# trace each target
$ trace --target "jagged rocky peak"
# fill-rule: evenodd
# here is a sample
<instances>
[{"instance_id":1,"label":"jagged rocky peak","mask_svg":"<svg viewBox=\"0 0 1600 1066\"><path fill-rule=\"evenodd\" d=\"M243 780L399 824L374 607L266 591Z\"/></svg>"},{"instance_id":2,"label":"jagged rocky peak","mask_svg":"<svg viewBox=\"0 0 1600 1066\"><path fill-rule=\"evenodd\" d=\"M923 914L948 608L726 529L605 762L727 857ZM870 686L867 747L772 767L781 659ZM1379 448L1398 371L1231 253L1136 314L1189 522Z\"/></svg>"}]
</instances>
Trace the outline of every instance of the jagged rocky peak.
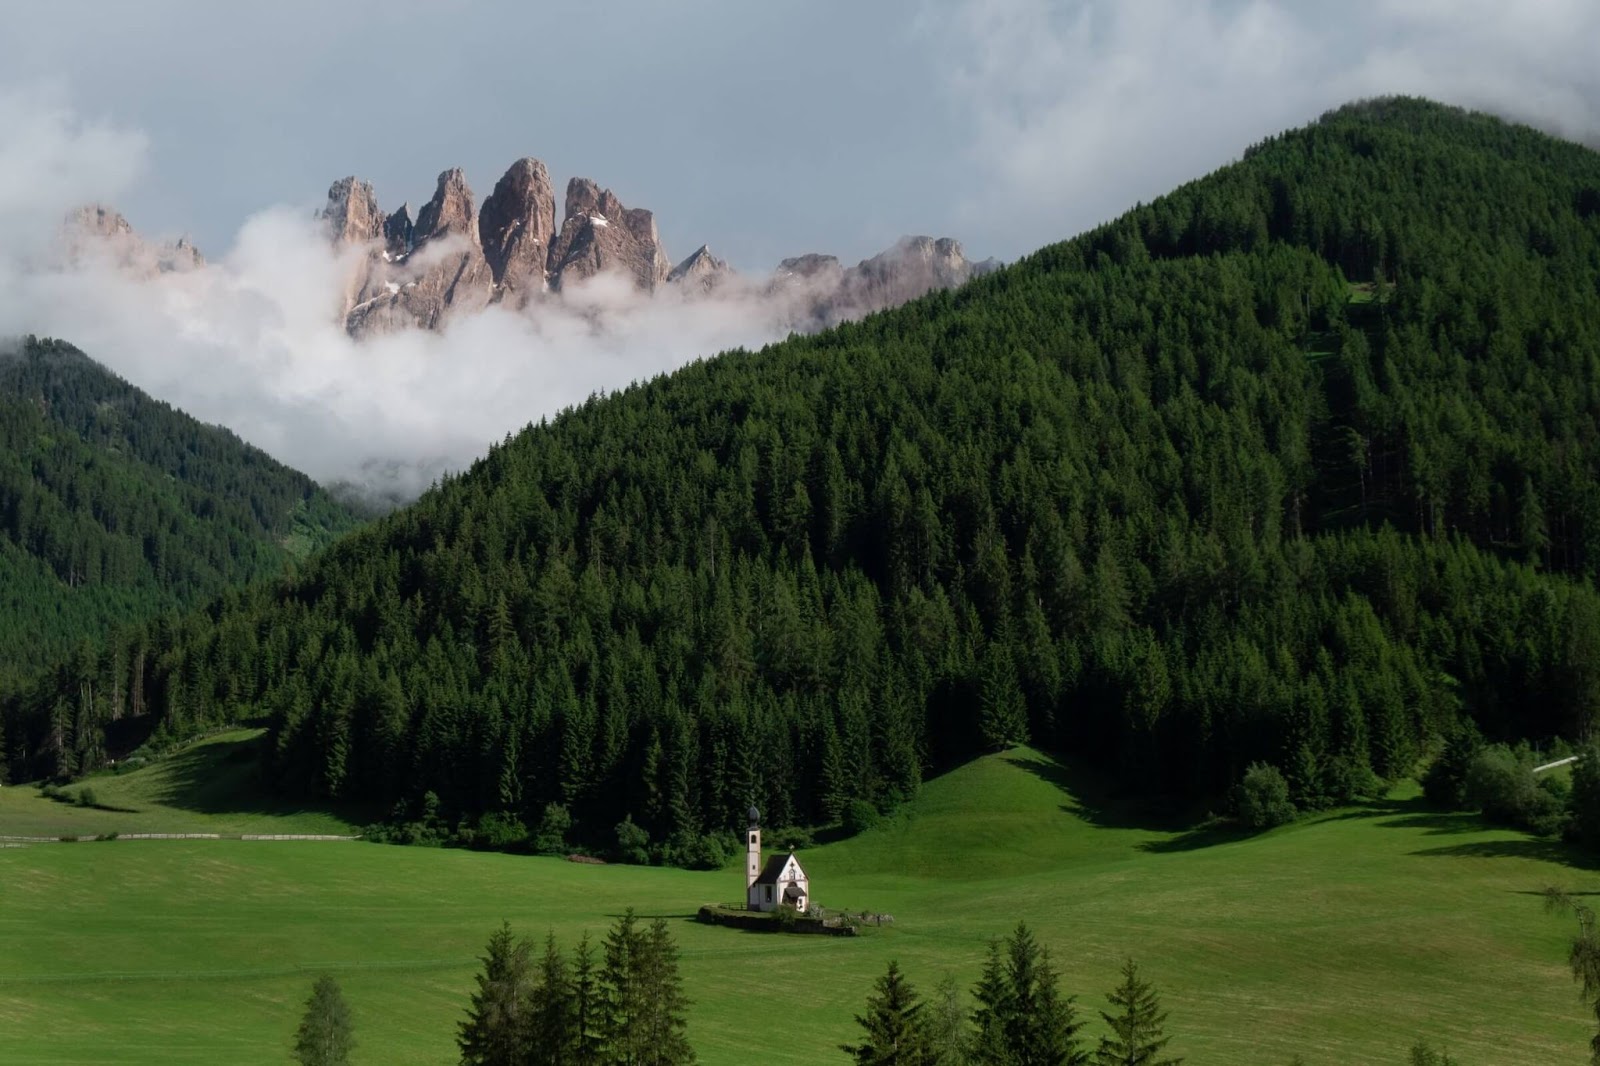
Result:
<instances>
[{"instance_id":1,"label":"jagged rocky peak","mask_svg":"<svg viewBox=\"0 0 1600 1066\"><path fill-rule=\"evenodd\" d=\"M133 232L132 226L120 212L101 204L90 204L78 208L69 216L68 225L77 232L87 236L111 237L122 236L131 236Z\"/></svg>"},{"instance_id":2,"label":"jagged rocky peak","mask_svg":"<svg viewBox=\"0 0 1600 1066\"><path fill-rule=\"evenodd\" d=\"M555 199L553 184L543 163L530 157L515 162L496 185L492 194L484 201L478 225L481 244L496 284L511 290L538 289L543 286L552 243L556 234Z\"/></svg>"},{"instance_id":3,"label":"jagged rocky peak","mask_svg":"<svg viewBox=\"0 0 1600 1066\"><path fill-rule=\"evenodd\" d=\"M411 217L408 203L403 203L399 209L385 218L383 225L383 235L388 253L393 257L403 256L411 251L414 241L414 224Z\"/></svg>"},{"instance_id":4,"label":"jagged rocky peak","mask_svg":"<svg viewBox=\"0 0 1600 1066\"><path fill-rule=\"evenodd\" d=\"M564 225L550 249L547 266L554 288L607 271L617 271L631 278L639 289L650 292L667 279L672 267L660 240L651 211L626 208L612 192L585 178L573 178L567 186Z\"/></svg>"},{"instance_id":5,"label":"jagged rocky peak","mask_svg":"<svg viewBox=\"0 0 1600 1066\"><path fill-rule=\"evenodd\" d=\"M667 278L668 283L682 286L687 290L711 291L733 273L726 262L712 255L707 244L702 246L671 270Z\"/></svg>"},{"instance_id":6,"label":"jagged rocky peak","mask_svg":"<svg viewBox=\"0 0 1600 1066\"><path fill-rule=\"evenodd\" d=\"M451 235L466 236L475 246L478 241L473 195L461 169L457 167L444 171L439 175L434 196L420 211L414 227L415 243Z\"/></svg>"},{"instance_id":7,"label":"jagged rocky peak","mask_svg":"<svg viewBox=\"0 0 1600 1066\"><path fill-rule=\"evenodd\" d=\"M157 245L143 239L121 213L106 205L90 204L76 209L65 219L63 249L67 263L79 264L90 257L108 261L120 270L142 277L193 270L205 264L204 258L186 235Z\"/></svg>"},{"instance_id":8,"label":"jagged rocky peak","mask_svg":"<svg viewBox=\"0 0 1600 1066\"><path fill-rule=\"evenodd\" d=\"M336 181L330 186L327 203L321 214L332 240L337 244L362 244L382 237L385 217L379 208L371 183L349 176Z\"/></svg>"}]
</instances>

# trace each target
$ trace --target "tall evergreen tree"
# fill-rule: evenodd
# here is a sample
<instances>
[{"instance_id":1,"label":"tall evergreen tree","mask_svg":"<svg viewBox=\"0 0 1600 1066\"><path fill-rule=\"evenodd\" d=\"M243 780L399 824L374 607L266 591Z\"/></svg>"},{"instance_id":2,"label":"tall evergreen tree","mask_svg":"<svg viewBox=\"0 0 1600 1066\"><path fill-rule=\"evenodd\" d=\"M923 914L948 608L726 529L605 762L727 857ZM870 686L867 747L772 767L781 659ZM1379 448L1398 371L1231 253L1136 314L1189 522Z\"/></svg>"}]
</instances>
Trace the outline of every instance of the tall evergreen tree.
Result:
<instances>
[{"instance_id":1,"label":"tall evergreen tree","mask_svg":"<svg viewBox=\"0 0 1600 1066\"><path fill-rule=\"evenodd\" d=\"M1115 1013L1102 1012L1102 1017L1112 1030L1111 1035L1102 1038L1094 1056L1095 1066L1179 1066L1183 1059L1158 1057L1171 1039L1162 1032L1167 1014L1160 1009L1159 1000L1152 985L1139 976L1136 964L1129 958L1122 967L1123 981L1107 996Z\"/></svg>"},{"instance_id":2,"label":"tall evergreen tree","mask_svg":"<svg viewBox=\"0 0 1600 1066\"><path fill-rule=\"evenodd\" d=\"M585 931L574 954L571 983L572 999L571 1025L572 1029L570 1063L574 1066L597 1066L607 1060L603 1057L605 1012L599 972L587 932Z\"/></svg>"},{"instance_id":3,"label":"tall evergreen tree","mask_svg":"<svg viewBox=\"0 0 1600 1066\"><path fill-rule=\"evenodd\" d=\"M665 919L658 917L652 921L641 942L638 967L640 983L645 993L643 1010L636 1023L644 1050L639 1062L653 1066L686 1066L695 1062L695 1055L687 1040L688 999L683 990L677 951Z\"/></svg>"},{"instance_id":4,"label":"tall evergreen tree","mask_svg":"<svg viewBox=\"0 0 1600 1066\"><path fill-rule=\"evenodd\" d=\"M628 908L612 927L604 941L600 979L602 1014L601 1033L606 1063L633 1065L645 1061L645 1038L639 1023L645 1013L650 990L645 985L641 971L644 937L638 928L634 909Z\"/></svg>"},{"instance_id":5,"label":"tall evergreen tree","mask_svg":"<svg viewBox=\"0 0 1600 1066\"><path fill-rule=\"evenodd\" d=\"M458 1042L462 1066L517 1066L522 1062L530 1028L533 981L531 970L532 942L514 937L507 922L490 937L482 962L484 968L476 977L478 988L471 998L467 1019L458 1024Z\"/></svg>"},{"instance_id":6,"label":"tall evergreen tree","mask_svg":"<svg viewBox=\"0 0 1600 1066\"><path fill-rule=\"evenodd\" d=\"M1077 1035L1082 1028L1072 998L1063 996L1047 950L1041 947L1025 923L1020 922L1002 947L991 942L989 958L973 994L978 1006L973 1015L975 1029L973 1061L998 1066L1077 1066L1088 1061Z\"/></svg>"},{"instance_id":7,"label":"tall evergreen tree","mask_svg":"<svg viewBox=\"0 0 1600 1066\"><path fill-rule=\"evenodd\" d=\"M323 975L316 980L296 1035L294 1057L301 1066L344 1066L354 1045L350 1011L336 980L331 975Z\"/></svg>"},{"instance_id":8,"label":"tall evergreen tree","mask_svg":"<svg viewBox=\"0 0 1600 1066\"><path fill-rule=\"evenodd\" d=\"M552 932L547 935L544 953L538 965L530 1006L526 1045L526 1061L533 1066L564 1066L574 1060L576 1037L573 981L567 962Z\"/></svg>"},{"instance_id":9,"label":"tall evergreen tree","mask_svg":"<svg viewBox=\"0 0 1600 1066\"><path fill-rule=\"evenodd\" d=\"M896 961L891 961L884 975L875 982L873 994L868 997L866 1013L855 1018L866 1034L861 1044L840 1046L861 1066L924 1066L932 1060L927 1035L923 1027L922 1013L924 1008L911 984L905 978Z\"/></svg>"},{"instance_id":10,"label":"tall evergreen tree","mask_svg":"<svg viewBox=\"0 0 1600 1066\"><path fill-rule=\"evenodd\" d=\"M972 1061L979 1066L1011 1066L1015 1061L1008 1040L1007 1020L1013 1013L1012 997L999 941L991 939L981 976L973 991L975 1006L971 1017L974 1029L971 1052Z\"/></svg>"}]
</instances>

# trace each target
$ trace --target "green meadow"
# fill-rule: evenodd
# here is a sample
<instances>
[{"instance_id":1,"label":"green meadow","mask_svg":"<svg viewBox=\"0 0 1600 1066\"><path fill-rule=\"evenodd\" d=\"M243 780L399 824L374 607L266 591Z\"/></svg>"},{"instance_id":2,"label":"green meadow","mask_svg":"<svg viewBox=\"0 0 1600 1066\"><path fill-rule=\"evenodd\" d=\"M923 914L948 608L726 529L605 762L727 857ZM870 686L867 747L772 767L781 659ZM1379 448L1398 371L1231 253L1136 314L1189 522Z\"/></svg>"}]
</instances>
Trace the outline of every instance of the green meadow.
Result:
<instances>
[{"instance_id":1,"label":"green meadow","mask_svg":"<svg viewBox=\"0 0 1600 1066\"><path fill-rule=\"evenodd\" d=\"M696 925L690 917L701 903L738 898L743 874L578 864L552 859L340 842L116 841L0 848L0 1063L263 1063L287 1061L292 1033L315 974L334 973L353 1007L360 1063L446 1063L485 939L503 918L528 935L599 936L625 907L672 920L692 1007L690 1036L704 1064L845 1062L835 1045L855 1038L852 1017L891 958L926 992L946 973L971 986L987 943L1024 918L1038 933L1098 1035L1098 1010L1124 956L1132 954L1163 995L1175 1052L1195 1064L1402 1063L1416 1038L1444 1047L1463 1065L1581 1061L1592 1024L1564 965L1573 919L1545 914L1539 892L1548 885L1590 892L1600 880L1561 845L1486 827L1470 816L1431 813L1409 794L1248 839L1173 831L1093 799L1085 778L1023 748L978 760L930 782L901 814L862 836L802 853L820 904L892 913L895 925L856 939L778 936ZM161 815L156 766L123 777L122 803L150 822ZM44 802L6 788L0 833L18 833L10 819ZM248 832L267 832L271 814L252 809ZM285 832L305 832L308 815L288 813ZM233 815L204 810L189 816L221 826Z\"/></svg>"},{"instance_id":2,"label":"green meadow","mask_svg":"<svg viewBox=\"0 0 1600 1066\"><path fill-rule=\"evenodd\" d=\"M131 772L100 772L62 789L63 799L51 799L32 787L0 788L0 836L53 837L124 833L182 833L346 835L360 832L358 812L309 809L264 793L259 784L260 727L220 732ZM93 807L75 802L87 788L93 797Z\"/></svg>"}]
</instances>

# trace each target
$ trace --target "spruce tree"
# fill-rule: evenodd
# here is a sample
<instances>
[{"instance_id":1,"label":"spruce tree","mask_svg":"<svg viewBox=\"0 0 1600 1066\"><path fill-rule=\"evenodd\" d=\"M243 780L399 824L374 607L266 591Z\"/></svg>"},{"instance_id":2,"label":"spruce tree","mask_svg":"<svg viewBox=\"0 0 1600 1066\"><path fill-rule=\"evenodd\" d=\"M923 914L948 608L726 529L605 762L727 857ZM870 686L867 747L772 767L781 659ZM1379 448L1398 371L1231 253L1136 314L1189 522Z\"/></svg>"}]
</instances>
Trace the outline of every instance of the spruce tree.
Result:
<instances>
[{"instance_id":1,"label":"spruce tree","mask_svg":"<svg viewBox=\"0 0 1600 1066\"><path fill-rule=\"evenodd\" d=\"M632 1064L644 1061L644 1038L638 1023L645 1009L647 991L640 980L639 967L643 943L633 909L629 907L608 933L603 949L603 961L600 978L601 1020L600 1030L605 1059L608 1063Z\"/></svg>"},{"instance_id":2,"label":"spruce tree","mask_svg":"<svg viewBox=\"0 0 1600 1066\"><path fill-rule=\"evenodd\" d=\"M337 982L332 976L325 975L316 979L297 1033L293 1056L301 1066L344 1066L354 1045L350 1012Z\"/></svg>"},{"instance_id":3,"label":"spruce tree","mask_svg":"<svg viewBox=\"0 0 1600 1066\"><path fill-rule=\"evenodd\" d=\"M507 922L492 935L483 958L484 969L476 978L478 989L471 998L468 1018L459 1024L458 1042L462 1066L516 1066L521 1062L530 1024L530 1004L532 988L531 959L532 944L526 939L515 939Z\"/></svg>"},{"instance_id":4,"label":"spruce tree","mask_svg":"<svg viewBox=\"0 0 1600 1066\"><path fill-rule=\"evenodd\" d=\"M974 1029L971 1050L971 1061L979 1066L1009 1066L1014 1060L1007 1041L1006 1020L1012 1013L1010 986L1006 979L999 941L991 940L984 968L973 993L976 1005L971 1017Z\"/></svg>"},{"instance_id":5,"label":"spruce tree","mask_svg":"<svg viewBox=\"0 0 1600 1066\"><path fill-rule=\"evenodd\" d=\"M1005 637L997 637L987 648L982 674L979 714L979 728L983 744L987 749L998 750L1028 741L1027 712L1014 661Z\"/></svg>"},{"instance_id":6,"label":"spruce tree","mask_svg":"<svg viewBox=\"0 0 1600 1066\"><path fill-rule=\"evenodd\" d=\"M1063 997L1047 951L1040 946L1025 923L1020 922L1002 948L998 943L991 943L989 956L973 996L979 1005L972 1016L975 1027L972 1061L990 1066L1076 1066L1089 1061L1076 1036L1082 1026L1071 997Z\"/></svg>"},{"instance_id":7,"label":"spruce tree","mask_svg":"<svg viewBox=\"0 0 1600 1066\"><path fill-rule=\"evenodd\" d=\"M1180 1066L1181 1058L1157 1058L1171 1039L1163 1034L1163 1025L1168 1015L1161 1010L1154 987L1139 976L1136 964L1129 958L1122 967L1123 981L1107 996L1116 1013L1101 1012L1113 1035L1102 1038L1094 1057L1095 1066Z\"/></svg>"},{"instance_id":8,"label":"spruce tree","mask_svg":"<svg viewBox=\"0 0 1600 1066\"><path fill-rule=\"evenodd\" d=\"M544 955L538 964L536 981L530 1003L526 1048L526 1061L535 1066L560 1066L573 1061L573 1045L575 1037L574 1010L574 994L568 964L559 948L553 932L547 935Z\"/></svg>"},{"instance_id":9,"label":"spruce tree","mask_svg":"<svg viewBox=\"0 0 1600 1066\"><path fill-rule=\"evenodd\" d=\"M575 952L571 975L572 1010L571 1019L570 1062L575 1066L594 1066L602 1062L603 1020L604 1015L599 978L589 937L584 933Z\"/></svg>"},{"instance_id":10,"label":"spruce tree","mask_svg":"<svg viewBox=\"0 0 1600 1066\"><path fill-rule=\"evenodd\" d=\"M866 1037L860 1045L839 1045L859 1066L926 1066L931 1060L922 1018L923 1004L919 1001L914 989L901 972L896 961L891 961L885 974L875 982L875 992L868 998L866 1015L856 1015L856 1022L865 1030Z\"/></svg>"},{"instance_id":11,"label":"spruce tree","mask_svg":"<svg viewBox=\"0 0 1600 1066\"><path fill-rule=\"evenodd\" d=\"M695 1055L687 1040L687 1010L689 1002L683 990L678 964L678 953L665 920L657 917L642 938L638 958L638 978L643 994L643 1010L635 1025L640 1031L643 1054L638 1061L656 1066L686 1066L695 1062Z\"/></svg>"}]
</instances>

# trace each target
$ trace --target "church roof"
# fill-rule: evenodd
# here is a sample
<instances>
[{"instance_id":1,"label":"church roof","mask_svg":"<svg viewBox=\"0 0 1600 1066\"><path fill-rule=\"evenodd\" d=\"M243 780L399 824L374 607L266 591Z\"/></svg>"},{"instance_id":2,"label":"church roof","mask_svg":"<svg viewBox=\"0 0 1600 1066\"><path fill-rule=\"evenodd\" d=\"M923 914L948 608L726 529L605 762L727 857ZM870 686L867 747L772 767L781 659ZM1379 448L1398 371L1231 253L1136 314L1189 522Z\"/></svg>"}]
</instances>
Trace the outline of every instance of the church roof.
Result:
<instances>
[{"instance_id":1,"label":"church roof","mask_svg":"<svg viewBox=\"0 0 1600 1066\"><path fill-rule=\"evenodd\" d=\"M757 884L774 884L794 853L790 853L782 855L774 855L769 858L755 882ZM799 872L804 876L803 867ZM799 867L798 859L795 866Z\"/></svg>"}]
</instances>

